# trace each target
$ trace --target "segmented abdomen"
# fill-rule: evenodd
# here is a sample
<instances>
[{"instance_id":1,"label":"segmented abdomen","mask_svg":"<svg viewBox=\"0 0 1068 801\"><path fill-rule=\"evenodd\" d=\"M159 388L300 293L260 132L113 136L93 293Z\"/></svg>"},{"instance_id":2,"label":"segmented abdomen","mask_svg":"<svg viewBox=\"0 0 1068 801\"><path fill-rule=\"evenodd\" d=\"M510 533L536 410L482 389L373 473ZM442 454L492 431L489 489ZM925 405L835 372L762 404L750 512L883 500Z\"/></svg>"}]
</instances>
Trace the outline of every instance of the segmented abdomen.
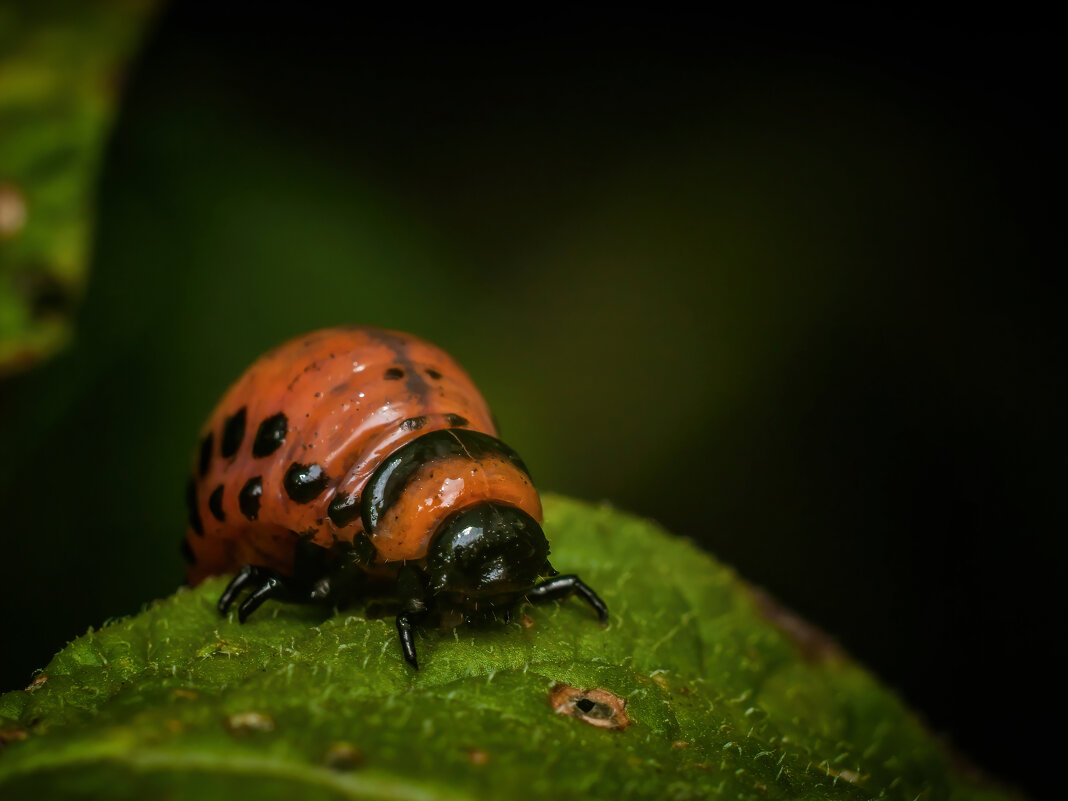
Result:
<instances>
[{"instance_id":1,"label":"segmented abdomen","mask_svg":"<svg viewBox=\"0 0 1068 801\"><path fill-rule=\"evenodd\" d=\"M258 359L226 393L205 426L187 491L190 519L186 551L190 583L252 563L291 573L295 538L307 538L324 547L350 540L362 530L358 497L368 478L385 456L421 434L448 428L464 428L497 435L490 411L469 377L452 358L438 348L411 335L367 327L326 329L289 341Z\"/></svg>"}]
</instances>

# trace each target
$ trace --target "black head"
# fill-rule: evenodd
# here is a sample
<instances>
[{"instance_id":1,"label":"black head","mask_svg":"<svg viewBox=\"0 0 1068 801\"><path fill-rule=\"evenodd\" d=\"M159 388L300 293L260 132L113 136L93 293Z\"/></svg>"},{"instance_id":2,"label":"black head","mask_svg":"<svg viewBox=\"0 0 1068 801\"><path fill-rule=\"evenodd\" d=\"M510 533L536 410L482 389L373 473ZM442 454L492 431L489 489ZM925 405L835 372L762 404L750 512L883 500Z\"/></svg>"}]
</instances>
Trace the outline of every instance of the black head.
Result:
<instances>
[{"instance_id":1,"label":"black head","mask_svg":"<svg viewBox=\"0 0 1068 801\"><path fill-rule=\"evenodd\" d=\"M453 514L440 527L427 555L427 568L431 591L440 604L464 610L509 607L542 577L556 574L548 562L549 545L538 522L522 510L508 506L484 503Z\"/></svg>"}]
</instances>

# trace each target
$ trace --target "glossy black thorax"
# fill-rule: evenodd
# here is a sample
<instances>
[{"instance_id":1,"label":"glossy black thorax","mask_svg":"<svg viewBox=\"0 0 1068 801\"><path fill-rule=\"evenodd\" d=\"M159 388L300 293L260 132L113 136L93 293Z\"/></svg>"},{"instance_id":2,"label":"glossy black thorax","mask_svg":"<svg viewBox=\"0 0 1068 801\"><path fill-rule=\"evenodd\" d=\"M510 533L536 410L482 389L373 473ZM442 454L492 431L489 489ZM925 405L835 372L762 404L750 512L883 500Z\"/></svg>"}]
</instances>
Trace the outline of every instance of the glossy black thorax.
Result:
<instances>
[{"instance_id":1,"label":"glossy black thorax","mask_svg":"<svg viewBox=\"0 0 1068 801\"><path fill-rule=\"evenodd\" d=\"M475 460L487 456L497 456L505 458L529 476L529 472L519 455L502 441L484 433L462 429L446 429L433 431L413 439L387 457L370 477L362 493L361 510L364 530L372 534L384 514L400 497L414 474L423 466L434 461L460 455Z\"/></svg>"}]
</instances>

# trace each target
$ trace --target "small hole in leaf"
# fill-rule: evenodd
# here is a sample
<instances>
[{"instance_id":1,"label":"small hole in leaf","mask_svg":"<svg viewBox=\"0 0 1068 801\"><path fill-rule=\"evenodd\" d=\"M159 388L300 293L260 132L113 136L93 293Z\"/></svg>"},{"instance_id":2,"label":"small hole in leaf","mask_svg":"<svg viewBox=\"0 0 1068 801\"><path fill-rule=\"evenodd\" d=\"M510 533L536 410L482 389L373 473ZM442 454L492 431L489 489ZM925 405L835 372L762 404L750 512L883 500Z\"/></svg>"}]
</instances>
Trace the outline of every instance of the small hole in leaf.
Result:
<instances>
[{"instance_id":1,"label":"small hole in leaf","mask_svg":"<svg viewBox=\"0 0 1068 801\"><path fill-rule=\"evenodd\" d=\"M596 689L586 690L563 684L557 684L551 689L549 699L553 710L558 714L574 717L592 726L617 730L627 728L632 722L626 711L626 700L605 689Z\"/></svg>"}]
</instances>

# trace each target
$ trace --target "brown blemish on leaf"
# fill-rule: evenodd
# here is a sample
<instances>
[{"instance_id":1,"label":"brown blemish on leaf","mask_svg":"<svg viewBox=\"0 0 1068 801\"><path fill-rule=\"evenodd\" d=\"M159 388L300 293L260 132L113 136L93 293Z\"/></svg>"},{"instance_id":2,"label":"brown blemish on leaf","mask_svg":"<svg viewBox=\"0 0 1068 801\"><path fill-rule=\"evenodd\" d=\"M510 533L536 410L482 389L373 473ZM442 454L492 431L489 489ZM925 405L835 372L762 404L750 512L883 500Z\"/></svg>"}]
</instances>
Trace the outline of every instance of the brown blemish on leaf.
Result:
<instances>
[{"instance_id":1,"label":"brown blemish on leaf","mask_svg":"<svg viewBox=\"0 0 1068 801\"><path fill-rule=\"evenodd\" d=\"M257 712L249 711L229 715L224 722L227 730L236 735L243 736L253 733L273 731L275 724L271 717Z\"/></svg>"},{"instance_id":2,"label":"brown blemish on leaf","mask_svg":"<svg viewBox=\"0 0 1068 801\"><path fill-rule=\"evenodd\" d=\"M472 765L481 766L487 764L490 758L486 751L476 748L468 749L467 756L468 760Z\"/></svg>"},{"instance_id":3,"label":"brown blemish on leaf","mask_svg":"<svg viewBox=\"0 0 1068 801\"><path fill-rule=\"evenodd\" d=\"M25 740L29 737L28 733L24 730L20 728L11 728L13 729L0 730L0 751L3 751L6 746L11 742Z\"/></svg>"},{"instance_id":4,"label":"brown blemish on leaf","mask_svg":"<svg viewBox=\"0 0 1068 801\"><path fill-rule=\"evenodd\" d=\"M686 741L679 740L672 742L672 748L677 750L687 748L690 744Z\"/></svg>"},{"instance_id":5,"label":"brown blemish on leaf","mask_svg":"<svg viewBox=\"0 0 1068 801\"><path fill-rule=\"evenodd\" d=\"M182 688L174 688L171 693L172 698L176 699L191 700L196 700L199 696L197 692L193 690Z\"/></svg>"},{"instance_id":6,"label":"brown blemish on leaf","mask_svg":"<svg viewBox=\"0 0 1068 801\"><path fill-rule=\"evenodd\" d=\"M528 614L523 614L519 619L519 624L525 628L529 628L535 626L535 621L533 617Z\"/></svg>"},{"instance_id":7,"label":"brown blemish on leaf","mask_svg":"<svg viewBox=\"0 0 1068 801\"><path fill-rule=\"evenodd\" d=\"M165 727L171 734L180 734L184 729L184 725L179 719L170 719L164 722Z\"/></svg>"},{"instance_id":8,"label":"brown blemish on leaf","mask_svg":"<svg viewBox=\"0 0 1068 801\"><path fill-rule=\"evenodd\" d=\"M25 689L26 692L34 692L36 691L47 682L49 677L43 673L35 677Z\"/></svg>"},{"instance_id":9,"label":"brown blemish on leaf","mask_svg":"<svg viewBox=\"0 0 1068 801\"><path fill-rule=\"evenodd\" d=\"M10 238L17 234L25 225L27 217L26 204L22 194L17 188L9 184L0 184L0 239Z\"/></svg>"},{"instance_id":10,"label":"brown blemish on leaf","mask_svg":"<svg viewBox=\"0 0 1068 801\"><path fill-rule=\"evenodd\" d=\"M626 712L626 700L604 689L583 690L566 684L556 684L551 689L549 699L552 710L558 714L571 716L596 727L617 730L622 730L633 723Z\"/></svg>"},{"instance_id":11,"label":"brown blemish on leaf","mask_svg":"<svg viewBox=\"0 0 1068 801\"><path fill-rule=\"evenodd\" d=\"M780 604L765 591L750 585L748 590L763 617L774 625L788 637L807 661L818 663L843 660L847 657L840 646L826 633Z\"/></svg>"},{"instance_id":12,"label":"brown blemish on leaf","mask_svg":"<svg viewBox=\"0 0 1068 801\"><path fill-rule=\"evenodd\" d=\"M326 751L323 758L324 765L332 769L340 771L347 771L362 767L365 761L364 754L357 748L348 742L340 741L332 744Z\"/></svg>"}]
</instances>

